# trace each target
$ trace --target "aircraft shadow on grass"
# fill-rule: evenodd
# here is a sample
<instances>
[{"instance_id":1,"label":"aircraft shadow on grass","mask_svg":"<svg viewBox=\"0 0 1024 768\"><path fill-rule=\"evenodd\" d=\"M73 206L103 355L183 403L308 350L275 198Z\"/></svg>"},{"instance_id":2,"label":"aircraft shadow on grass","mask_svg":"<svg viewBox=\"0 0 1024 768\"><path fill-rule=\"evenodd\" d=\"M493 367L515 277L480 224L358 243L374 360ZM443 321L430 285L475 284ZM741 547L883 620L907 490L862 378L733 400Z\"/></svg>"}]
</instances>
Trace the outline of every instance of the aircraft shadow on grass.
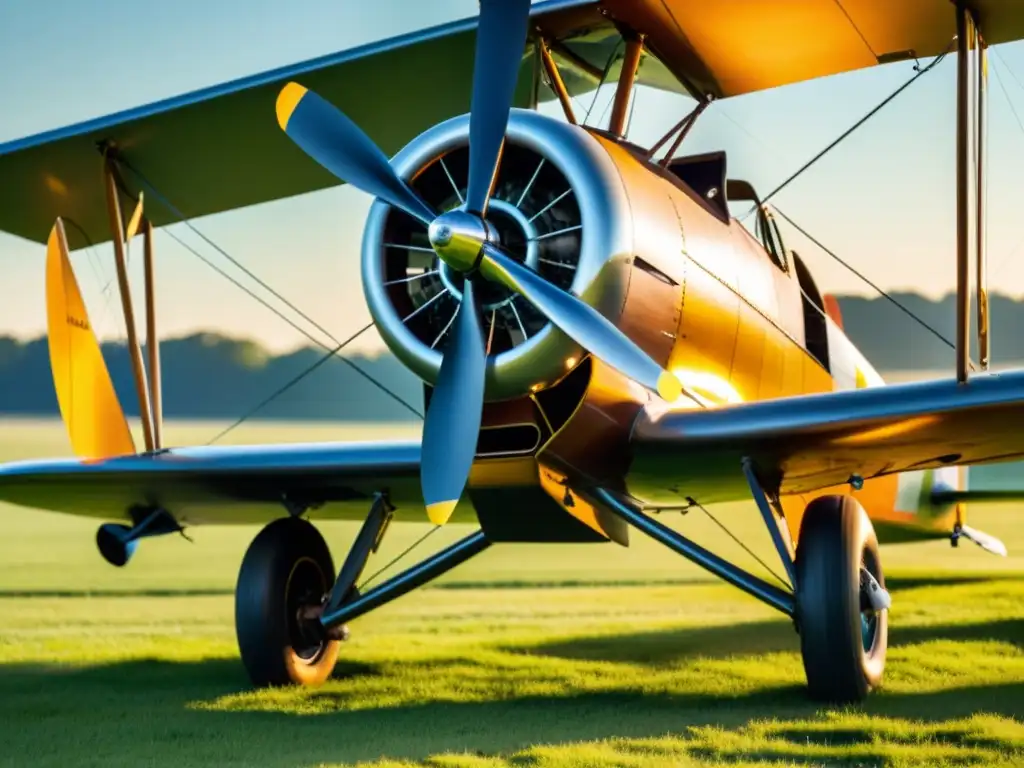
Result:
<instances>
[{"instance_id":1,"label":"aircraft shadow on grass","mask_svg":"<svg viewBox=\"0 0 1024 768\"><path fill-rule=\"evenodd\" d=\"M736 696L702 692L644 693L633 686L547 695L515 694L516 689L535 690L551 678L550 666L514 667L462 658L403 662L403 675L395 675L391 664L341 663L335 676L354 676L320 688L281 692L281 699L250 691L235 658L197 662L135 661L71 670L36 664L0 665L0 731L15 751L42 762L66 757L75 733L89 741L90 757L99 762L123 759L123 744L150 745L156 754L185 749L192 763L257 762L262 765L312 765L326 762L422 758L448 751L488 754L513 752L535 745L555 745L615 738L653 738L699 726L741 728L766 717L784 722L771 726L772 751L739 752L733 759L770 759L820 763L833 757L835 745L872 743L870 726L824 730L784 720L814 720L822 710L807 698L801 683ZM514 653L649 664L660 664L713 655L739 657L797 648L793 629L784 622L761 621L729 626L678 630L505 649ZM862 705L864 713L935 723L969 717L979 711L1020 718L1024 698L1024 682L919 693L886 692ZM894 630L893 646L909 645L932 639L1007 641L1024 649L1024 619ZM419 680L464 672L467 684L502 698L457 702L407 687ZM968 734L946 731L938 736L966 749L987 744ZM887 757L858 751L858 759L881 764ZM393 693L395 705L368 705ZM72 728L70 739L53 739L51 734Z\"/></svg>"}]
</instances>

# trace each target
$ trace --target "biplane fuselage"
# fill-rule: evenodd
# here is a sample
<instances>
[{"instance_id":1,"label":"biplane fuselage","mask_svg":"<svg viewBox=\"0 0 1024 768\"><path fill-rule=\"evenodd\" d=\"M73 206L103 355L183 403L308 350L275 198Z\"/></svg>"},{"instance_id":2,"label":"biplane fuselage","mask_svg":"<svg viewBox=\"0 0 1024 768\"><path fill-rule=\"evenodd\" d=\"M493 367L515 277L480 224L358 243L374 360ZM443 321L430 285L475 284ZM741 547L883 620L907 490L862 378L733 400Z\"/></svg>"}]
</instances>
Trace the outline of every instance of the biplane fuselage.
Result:
<instances>
[{"instance_id":1,"label":"biplane fuselage","mask_svg":"<svg viewBox=\"0 0 1024 768\"><path fill-rule=\"evenodd\" d=\"M0 498L17 504L110 519L96 532L99 551L112 565L125 566L139 540L199 523L267 523L248 549L239 573L235 619L242 659L255 685L323 682L333 671L347 622L435 578L498 542L627 542L633 527L794 620L811 693L832 701L858 701L882 682L889 606L878 541L961 535L1004 555L1002 543L964 524L963 466L1024 458L1024 370L968 376L971 260L979 283L979 367L989 365L983 226L986 45L1024 38L1024 12L994 0L915 0L904 4L819 0L778 4L770 25L747 22L765 11L763 0L545 0L482 0L480 17L268 73L0 147L0 229L46 244L51 363L57 398L77 458L0 465ZM162 225L336 185L341 180L374 196L362 245L362 281L371 316L391 351L424 382L427 410L422 441L176 448L162 445L158 337L153 303L153 232ZM687 157L677 152L697 117L717 99L893 61L942 55L957 50L957 378L887 386L845 335L837 303L820 292L749 183L728 178L724 152ZM74 278L63 219L74 222L74 245L112 241L146 449L137 451ZM712 553L655 518L656 513L748 499L754 500L788 577L782 589ZM364 592L361 574L392 520L422 520L479 522L479 530ZM649 150L626 142L630 99L637 84L691 95L694 109ZM140 232L145 242L147 365L137 336L124 244ZM597 89L618 74L607 130L577 125L571 97ZM340 570L310 516L364 521ZM515 107L537 106L545 81L563 108L564 122ZM395 65L404 70L404 99L378 99ZM755 232L730 215L730 203L749 207ZM1005 488L986 498L1020 499L1021 488ZM100 170L104 195L88 193Z\"/></svg>"},{"instance_id":2,"label":"biplane fuselage","mask_svg":"<svg viewBox=\"0 0 1024 768\"><path fill-rule=\"evenodd\" d=\"M559 265L536 254L518 254L538 270L574 269L572 289L600 309L645 352L682 381L684 396L671 409L695 409L882 385L882 379L842 331L837 305L822 295L805 263L785 246L769 208L759 204L750 184L727 179L725 153L680 158L666 167L647 157L646 151L604 131L584 129L531 112L512 111L506 153L492 206L517 212L508 224L529 218L568 191L579 201L563 220L565 233L547 239L563 245ZM462 504L455 519L480 519L491 538L524 541L618 539L591 505L567 496L564 485L571 476L617 487L653 508L686 508L695 497L707 504L749 498L746 486L677 489L630 451L631 431L653 405L652 394L547 327L493 356L481 438L468 492L474 508ZM441 355L430 355L449 315L438 311L436 322L412 326L405 320L418 304L407 301L410 284L421 290L426 279L414 280L396 271L403 245L416 249L391 209L378 203L371 212L363 244L363 285L374 319L393 352L427 381L436 377ZM870 479L854 492L882 530L896 538L949 534L956 508L930 501L935 469ZM466 189L456 181L464 156L468 119L456 117L416 139L394 159L399 172L420 192L456 206ZM816 495L835 493L835 486L814 493L781 496L794 538L804 506ZM754 233L731 215L729 203L745 204L757 218ZM543 190L533 172L543 163L556 166L561 175ZM958 488L959 470L937 470L946 486ZM524 237L548 235L530 228ZM442 293L448 281L433 277ZM421 306L437 296L427 290Z\"/></svg>"}]
</instances>

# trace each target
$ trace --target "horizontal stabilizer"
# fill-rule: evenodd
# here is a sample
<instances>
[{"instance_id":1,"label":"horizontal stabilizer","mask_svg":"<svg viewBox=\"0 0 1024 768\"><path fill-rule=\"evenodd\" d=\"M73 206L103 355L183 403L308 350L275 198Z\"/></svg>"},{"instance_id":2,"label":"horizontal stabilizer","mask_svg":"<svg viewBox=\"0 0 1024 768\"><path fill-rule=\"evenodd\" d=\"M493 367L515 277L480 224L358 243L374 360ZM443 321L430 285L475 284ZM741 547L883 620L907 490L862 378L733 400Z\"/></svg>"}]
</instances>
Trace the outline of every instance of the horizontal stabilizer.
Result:
<instances>
[{"instance_id":1,"label":"horizontal stabilizer","mask_svg":"<svg viewBox=\"0 0 1024 768\"><path fill-rule=\"evenodd\" d=\"M136 453L129 427L96 338L69 259L63 222L58 218L51 231L47 247L46 290L48 337L52 376L60 410L75 454L84 459L100 459Z\"/></svg>"},{"instance_id":2,"label":"horizontal stabilizer","mask_svg":"<svg viewBox=\"0 0 1024 768\"><path fill-rule=\"evenodd\" d=\"M1006 557L1008 553L1005 544L997 538L991 535L965 525L959 527L959 535L973 542L985 550L991 553L999 556Z\"/></svg>"},{"instance_id":3,"label":"horizontal stabilizer","mask_svg":"<svg viewBox=\"0 0 1024 768\"><path fill-rule=\"evenodd\" d=\"M948 505L957 503L982 504L1000 504L1024 500L1024 462L1007 462L985 467L983 472L971 467L966 467L966 481L962 487L954 488L947 485L937 485L932 492L932 501L939 505Z\"/></svg>"}]
</instances>

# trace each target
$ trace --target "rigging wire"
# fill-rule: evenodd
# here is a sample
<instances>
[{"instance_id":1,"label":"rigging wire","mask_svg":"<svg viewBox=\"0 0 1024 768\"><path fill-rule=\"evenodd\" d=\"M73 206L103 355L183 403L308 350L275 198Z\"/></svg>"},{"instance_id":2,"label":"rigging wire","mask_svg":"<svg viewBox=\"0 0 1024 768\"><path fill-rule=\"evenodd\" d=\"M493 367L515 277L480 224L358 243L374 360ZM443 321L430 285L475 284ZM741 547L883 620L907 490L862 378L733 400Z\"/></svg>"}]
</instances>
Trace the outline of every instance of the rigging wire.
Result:
<instances>
[{"instance_id":1,"label":"rigging wire","mask_svg":"<svg viewBox=\"0 0 1024 768\"><path fill-rule=\"evenodd\" d=\"M126 160L120 158L118 162L132 171L161 203L189 229L217 252L273 296L336 344L341 343L330 332L260 278L192 224L183 213L166 198L145 176Z\"/></svg>"},{"instance_id":2,"label":"rigging wire","mask_svg":"<svg viewBox=\"0 0 1024 768\"><path fill-rule=\"evenodd\" d=\"M1024 123L1013 102L1004 84L999 72L999 68L993 66L992 71L1003 95L1023 136L1024 134ZM1024 239L1021 239L993 268L989 276L993 278L1024 245ZM1024 86L994 48L989 48L990 52L999 59L1000 68L1005 68L1019 86L1024 90ZM990 127L992 120L986 120L986 128ZM986 174L986 185L991 175ZM990 218L986 217L986 229Z\"/></svg>"},{"instance_id":3,"label":"rigging wire","mask_svg":"<svg viewBox=\"0 0 1024 768\"><path fill-rule=\"evenodd\" d=\"M736 543L743 549L775 578L787 589L792 590L792 585L778 574L775 570L770 567L749 547L744 543L727 527L707 510L704 506L691 497L687 497L687 501L692 505L699 509Z\"/></svg>"},{"instance_id":4,"label":"rigging wire","mask_svg":"<svg viewBox=\"0 0 1024 768\"><path fill-rule=\"evenodd\" d=\"M212 269L264 306L312 342L326 350L331 349L323 341L319 340L288 317L278 309L234 278L172 232L164 228L166 234ZM339 361L347 365L356 371L379 389L422 420L424 416L413 406L385 385L377 380L352 361L344 357L337 357Z\"/></svg>"},{"instance_id":5,"label":"rigging wire","mask_svg":"<svg viewBox=\"0 0 1024 768\"><path fill-rule=\"evenodd\" d=\"M342 343L335 336L265 282L192 224L177 207L172 204L139 170L125 160L119 161L134 174L164 206L194 233L249 277L335 343L339 349L349 342ZM254 292L239 282L168 230L165 230L176 242L264 306L269 309L312 342L326 350L330 349L327 344L315 337ZM346 364L387 395L422 420L423 414L400 396L347 358L339 357L340 361Z\"/></svg>"},{"instance_id":6,"label":"rigging wire","mask_svg":"<svg viewBox=\"0 0 1024 768\"><path fill-rule=\"evenodd\" d=\"M904 83L838 137L777 186L762 199L760 203L765 204L816 163L891 102L920 78L939 64L951 51L955 42L955 37L943 52L933 59L929 64L922 68L917 68L917 72ZM745 213L744 218L748 217L754 210Z\"/></svg>"},{"instance_id":7,"label":"rigging wire","mask_svg":"<svg viewBox=\"0 0 1024 768\"><path fill-rule=\"evenodd\" d=\"M836 254L794 221L782 210L776 206L772 209L806 238L841 265L876 291L882 297L890 302L942 342L949 347L955 349L955 344L904 305L886 292L851 265Z\"/></svg>"},{"instance_id":8,"label":"rigging wire","mask_svg":"<svg viewBox=\"0 0 1024 768\"><path fill-rule=\"evenodd\" d=\"M105 327L110 317L110 305L112 297L111 287L115 278L111 277L105 284L95 244L84 228L72 218L64 216L62 220L73 227L82 237L86 244L85 248L88 260L100 292L100 297L103 301L103 308L99 323ZM94 328L98 328L97 322L93 321Z\"/></svg>"},{"instance_id":9,"label":"rigging wire","mask_svg":"<svg viewBox=\"0 0 1024 768\"><path fill-rule=\"evenodd\" d=\"M333 357L339 354L342 349L372 327L373 323L371 322L332 349L329 350L313 363L256 405L248 410L233 423L208 441L206 445L211 445L224 437L254 415L260 410L296 385Z\"/></svg>"},{"instance_id":10,"label":"rigging wire","mask_svg":"<svg viewBox=\"0 0 1024 768\"><path fill-rule=\"evenodd\" d=\"M380 575L402 559L432 535L443 527L435 525L422 536L402 552L372 574L372 575L365 579L356 589L361 591L365 589L367 585Z\"/></svg>"},{"instance_id":11,"label":"rigging wire","mask_svg":"<svg viewBox=\"0 0 1024 768\"><path fill-rule=\"evenodd\" d=\"M579 125L586 126L592 111L596 104L602 87L604 86L611 68L616 58L619 48L623 44L624 39L620 37L613 48L607 60L602 72L602 76L595 89L594 96L588 109L583 119Z\"/></svg>"},{"instance_id":12,"label":"rigging wire","mask_svg":"<svg viewBox=\"0 0 1024 768\"><path fill-rule=\"evenodd\" d=\"M955 37L945 50L924 67L915 66L916 73L825 148L802 166L762 199L762 205L791 183L844 140L922 76L938 65L951 51L955 43ZM955 350L955 344L923 319L889 294L813 236L777 207L773 207L774 211L815 245L884 298L891 303L947 346ZM722 112L730 121L758 143L764 144L741 124L726 113ZM744 219L757 210L756 206L741 217Z\"/></svg>"}]
</instances>

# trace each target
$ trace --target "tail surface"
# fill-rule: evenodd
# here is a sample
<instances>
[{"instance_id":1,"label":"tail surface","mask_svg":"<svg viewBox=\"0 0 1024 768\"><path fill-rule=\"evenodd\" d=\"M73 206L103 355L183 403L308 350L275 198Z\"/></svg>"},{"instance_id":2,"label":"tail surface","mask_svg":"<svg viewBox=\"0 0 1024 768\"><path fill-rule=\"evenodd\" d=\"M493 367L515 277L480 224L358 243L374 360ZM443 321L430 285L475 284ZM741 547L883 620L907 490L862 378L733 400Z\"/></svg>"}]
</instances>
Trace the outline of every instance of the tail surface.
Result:
<instances>
[{"instance_id":1,"label":"tail surface","mask_svg":"<svg viewBox=\"0 0 1024 768\"><path fill-rule=\"evenodd\" d=\"M135 453L134 441L92 327L69 259L67 242L63 222L58 217L50 234L47 247L46 280L46 295L49 349L52 375L61 414L75 454L82 459L100 459Z\"/></svg>"}]
</instances>

